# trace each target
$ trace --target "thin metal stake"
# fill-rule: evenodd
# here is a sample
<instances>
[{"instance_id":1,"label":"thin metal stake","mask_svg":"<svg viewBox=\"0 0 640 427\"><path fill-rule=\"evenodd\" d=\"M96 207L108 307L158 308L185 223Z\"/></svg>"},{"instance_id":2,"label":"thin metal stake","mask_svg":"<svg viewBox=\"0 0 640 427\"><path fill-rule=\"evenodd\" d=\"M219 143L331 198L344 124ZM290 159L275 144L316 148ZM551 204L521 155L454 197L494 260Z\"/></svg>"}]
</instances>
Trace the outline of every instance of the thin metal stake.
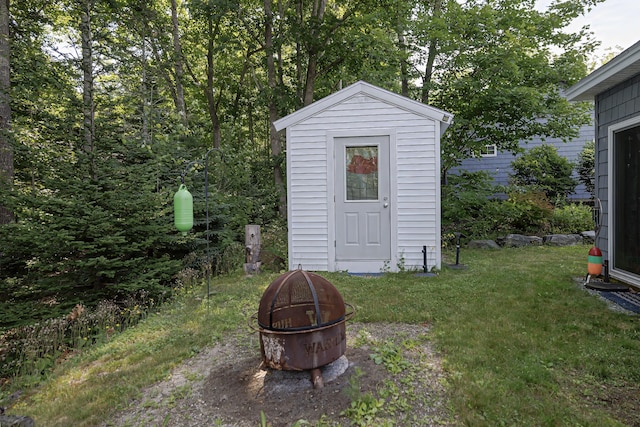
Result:
<instances>
[{"instance_id":1,"label":"thin metal stake","mask_svg":"<svg viewBox=\"0 0 640 427\"><path fill-rule=\"evenodd\" d=\"M427 273L427 246L425 245L422 250L423 256L423 269L424 273Z\"/></svg>"},{"instance_id":2,"label":"thin metal stake","mask_svg":"<svg viewBox=\"0 0 640 427\"><path fill-rule=\"evenodd\" d=\"M459 265L460 249L460 243L461 233L457 232L454 233L454 234L456 238L456 260L455 265L457 266Z\"/></svg>"},{"instance_id":3,"label":"thin metal stake","mask_svg":"<svg viewBox=\"0 0 640 427\"><path fill-rule=\"evenodd\" d=\"M205 157L205 194L206 216L206 246L207 268L207 310L209 310L210 288L211 264L210 254L209 221L209 201L208 178L208 173L209 155L212 151L220 149L214 147L207 151Z\"/></svg>"}]
</instances>

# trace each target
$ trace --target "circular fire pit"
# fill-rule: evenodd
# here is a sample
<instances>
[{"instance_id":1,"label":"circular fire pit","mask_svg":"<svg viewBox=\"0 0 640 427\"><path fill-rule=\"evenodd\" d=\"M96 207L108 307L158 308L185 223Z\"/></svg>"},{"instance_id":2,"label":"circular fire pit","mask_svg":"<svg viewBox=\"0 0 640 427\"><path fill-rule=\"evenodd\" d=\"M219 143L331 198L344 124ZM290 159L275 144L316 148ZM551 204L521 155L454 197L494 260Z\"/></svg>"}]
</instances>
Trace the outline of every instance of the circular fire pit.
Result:
<instances>
[{"instance_id":1,"label":"circular fire pit","mask_svg":"<svg viewBox=\"0 0 640 427\"><path fill-rule=\"evenodd\" d=\"M355 313L353 306L346 304L338 291L329 281L318 275L298 269L285 273L274 280L265 291L260 301L259 310L250 319L250 325L255 329L253 323L257 320L263 362L268 367L280 370L315 370L340 358L346 350L346 329L345 324ZM315 386L319 374L312 373ZM349 313L345 307L349 307Z\"/></svg>"}]
</instances>

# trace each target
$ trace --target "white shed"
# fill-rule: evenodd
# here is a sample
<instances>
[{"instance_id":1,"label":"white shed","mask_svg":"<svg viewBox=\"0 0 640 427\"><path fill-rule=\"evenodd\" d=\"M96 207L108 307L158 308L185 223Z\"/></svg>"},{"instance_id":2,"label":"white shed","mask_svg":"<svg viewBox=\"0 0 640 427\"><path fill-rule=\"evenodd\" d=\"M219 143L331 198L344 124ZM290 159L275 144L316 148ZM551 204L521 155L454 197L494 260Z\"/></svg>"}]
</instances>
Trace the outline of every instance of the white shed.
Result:
<instances>
[{"instance_id":1,"label":"white shed","mask_svg":"<svg viewBox=\"0 0 640 427\"><path fill-rule=\"evenodd\" d=\"M429 106L364 82L360 81L274 122L275 130L286 129L289 269L301 268L313 271L347 271L357 273L374 273L382 270L423 269L425 256L428 269L441 268L440 166L440 138L452 121L452 114Z\"/></svg>"}]
</instances>

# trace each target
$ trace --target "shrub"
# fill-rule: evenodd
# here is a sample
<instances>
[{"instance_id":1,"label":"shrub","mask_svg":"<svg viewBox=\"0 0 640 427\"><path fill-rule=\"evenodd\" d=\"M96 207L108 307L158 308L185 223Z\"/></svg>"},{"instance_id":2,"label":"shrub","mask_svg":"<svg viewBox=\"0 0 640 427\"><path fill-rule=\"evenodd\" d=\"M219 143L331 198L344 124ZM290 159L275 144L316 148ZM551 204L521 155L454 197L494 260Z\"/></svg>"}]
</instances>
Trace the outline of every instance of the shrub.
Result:
<instances>
[{"instance_id":1,"label":"shrub","mask_svg":"<svg viewBox=\"0 0 640 427\"><path fill-rule=\"evenodd\" d=\"M511 176L512 185L529 187L544 192L549 200L560 204L564 203L568 194L573 192L577 184L576 180L572 177L573 165L570 161L559 155L556 148L551 145L542 145L533 148L511 163L514 172Z\"/></svg>"},{"instance_id":2,"label":"shrub","mask_svg":"<svg viewBox=\"0 0 640 427\"><path fill-rule=\"evenodd\" d=\"M102 301L92 310L78 303L66 316L54 318L6 330L0 333L0 378L9 378L21 375L34 376L36 381L53 367L59 358L82 349L93 344L109 340L111 336L137 324L146 317L149 311L163 303L150 297L148 293L143 291L119 304L112 301Z\"/></svg>"},{"instance_id":3,"label":"shrub","mask_svg":"<svg viewBox=\"0 0 640 427\"><path fill-rule=\"evenodd\" d=\"M578 233L593 228L591 208L585 205L569 205L555 208L545 192L535 186L512 186L508 187L492 186L489 175L485 172L464 173L450 176L449 183L443 187L442 208L442 227L443 245L447 246L455 243L454 232L460 232L469 239L480 238L491 238L510 233L541 235L551 232L558 233ZM508 194L508 198L504 200L496 199L493 194Z\"/></svg>"},{"instance_id":4,"label":"shrub","mask_svg":"<svg viewBox=\"0 0 640 427\"><path fill-rule=\"evenodd\" d=\"M491 183L492 177L486 172L481 171L477 172L463 172L459 175L449 175L447 184L443 186L442 213L443 235L447 235L457 231L462 233L469 237L484 237L490 232L493 225L491 211L487 215L487 207L493 202L492 197L495 192L495 186Z\"/></svg>"},{"instance_id":5,"label":"shrub","mask_svg":"<svg viewBox=\"0 0 640 427\"><path fill-rule=\"evenodd\" d=\"M262 242L261 255L262 267L265 271L278 272L286 268L288 257L288 245L287 226L285 220L276 220L262 229Z\"/></svg>"},{"instance_id":6,"label":"shrub","mask_svg":"<svg viewBox=\"0 0 640 427\"><path fill-rule=\"evenodd\" d=\"M592 210L590 206L584 205L570 204L561 208L555 208L550 220L551 226L551 231L554 233L579 233L588 230L592 230L594 227L594 222L592 218Z\"/></svg>"},{"instance_id":7,"label":"shrub","mask_svg":"<svg viewBox=\"0 0 640 427\"><path fill-rule=\"evenodd\" d=\"M576 165L576 169L578 173L580 183L584 184L586 189L592 196L594 195L595 171L595 141L590 141L585 144L582 151L578 154L578 160Z\"/></svg>"},{"instance_id":8,"label":"shrub","mask_svg":"<svg viewBox=\"0 0 640 427\"><path fill-rule=\"evenodd\" d=\"M496 231L501 232L532 234L541 234L547 232L549 228L549 220L553 211L553 207L544 192L528 189L512 189L507 200L496 206L494 214L496 225Z\"/></svg>"}]
</instances>

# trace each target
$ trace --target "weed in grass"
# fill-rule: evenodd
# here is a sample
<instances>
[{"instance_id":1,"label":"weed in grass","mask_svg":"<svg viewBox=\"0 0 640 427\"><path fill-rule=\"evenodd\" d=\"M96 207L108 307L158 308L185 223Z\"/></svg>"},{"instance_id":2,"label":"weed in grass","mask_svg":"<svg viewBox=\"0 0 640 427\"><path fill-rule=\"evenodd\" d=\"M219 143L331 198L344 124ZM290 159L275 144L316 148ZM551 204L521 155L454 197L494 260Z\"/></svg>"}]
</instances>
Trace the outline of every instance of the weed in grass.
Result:
<instances>
[{"instance_id":1,"label":"weed in grass","mask_svg":"<svg viewBox=\"0 0 640 427\"><path fill-rule=\"evenodd\" d=\"M410 400L407 396L412 396L414 391L412 388L404 389L401 390L397 384L390 380L386 380L383 386L378 393L381 398L385 400L385 411L390 415L395 416L398 412L405 413L410 413L413 406Z\"/></svg>"},{"instance_id":2,"label":"weed in grass","mask_svg":"<svg viewBox=\"0 0 640 427\"><path fill-rule=\"evenodd\" d=\"M194 372L186 372L185 374L185 378L190 381L198 381L204 378L204 376L202 373Z\"/></svg>"},{"instance_id":3,"label":"weed in grass","mask_svg":"<svg viewBox=\"0 0 640 427\"><path fill-rule=\"evenodd\" d=\"M260 427L268 427L272 424L268 424L267 421L265 413L262 410L260 413Z\"/></svg>"},{"instance_id":4,"label":"weed in grass","mask_svg":"<svg viewBox=\"0 0 640 427\"><path fill-rule=\"evenodd\" d=\"M372 393L368 392L360 395L358 399L352 401L350 406L348 408L341 412L341 415L348 417L351 421L352 425L365 427L374 425L381 426L392 426L391 422L378 419L379 412L381 413L385 403L384 399L374 397Z\"/></svg>"},{"instance_id":5,"label":"weed in grass","mask_svg":"<svg viewBox=\"0 0 640 427\"><path fill-rule=\"evenodd\" d=\"M367 345L371 342L371 336L369 332L364 328L360 329L362 330L359 330L355 340L353 344L355 348L360 348Z\"/></svg>"},{"instance_id":6,"label":"weed in grass","mask_svg":"<svg viewBox=\"0 0 640 427\"><path fill-rule=\"evenodd\" d=\"M2 363L0 367L0 378L20 378L38 382L61 360L89 346L110 340L114 334L134 325L143 320L155 303L143 290L135 298L130 297L120 306L111 301L102 301L92 311L79 304L65 317L52 319L8 330L0 335L0 354L2 354Z\"/></svg>"},{"instance_id":7,"label":"weed in grass","mask_svg":"<svg viewBox=\"0 0 640 427\"><path fill-rule=\"evenodd\" d=\"M377 364L383 364L387 370L393 374L397 374L408 368L409 364L407 360L403 357L402 350L392 342L388 341L376 348L376 352L370 354L370 358Z\"/></svg>"},{"instance_id":8,"label":"weed in grass","mask_svg":"<svg viewBox=\"0 0 640 427\"><path fill-rule=\"evenodd\" d=\"M192 391L192 384L185 384L174 389L165 403L167 407L174 407L178 401L183 399L191 395Z\"/></svg>"},{"instance_id":9,"label":"weed in grass","mask_svg":"<svg viewBox=\"0 0 640 427\"><path fill-rule=\"evenodd\" d=\"M295 421L290 427L302 427L306 426L323 427L328 427L333 426L323 416L318 422L312 423L306 420L302 419ZM271 427L272 424L268 422L267 417L262 410L260 413L260 427Z\"/></svg>"},{"instance_id":10,"label":"weed in grass","mask_svg":"<svg viewBox=\"0 0 640 427\"><path fill-rule=\"evenodd\" d=\"M146 400L142 405L143 408L148 409L155 409L159 407L160 406L159 403L153 400Z\"/></svg>"}]
</instances>

